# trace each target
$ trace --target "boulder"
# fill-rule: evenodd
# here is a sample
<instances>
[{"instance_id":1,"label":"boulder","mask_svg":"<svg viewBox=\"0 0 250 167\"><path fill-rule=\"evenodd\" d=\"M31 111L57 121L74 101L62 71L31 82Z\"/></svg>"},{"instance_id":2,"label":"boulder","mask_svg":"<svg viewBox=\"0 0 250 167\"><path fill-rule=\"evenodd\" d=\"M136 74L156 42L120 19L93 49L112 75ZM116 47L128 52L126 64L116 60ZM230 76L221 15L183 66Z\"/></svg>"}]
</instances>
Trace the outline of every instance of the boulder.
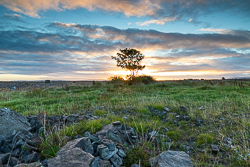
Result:
<instances>
[{"instance_id":1,"label":"boulder","mask_svg":"<svg viewBox=\"0 0 250 167\"><path fill-rule=\"evenodd\" d=\"M102 160L100 157L96 157L96 159L95 157L90 166L91 167L111 167L111 165L110 161L106 160Z\"/></svg>"},{"instance_id":2,"label":"boulder","mask_svg":"<svg viewBox=\"0 0 250 167\"><path fill-rule=\"evenodd\" d=\"M102 144L100 145L98 145L97 150L98 153L102 159L107 158L105 157L109 156L109 151L108 147Z\"/></svg>"},{"instance_id":3,"label":"boulder","mask_svg":"<svg viewBox=\"0 0 250 167\"><path fill-rule=\"evenodd\" d=\"M137 137L135 131L134 133L134 129L130 127L128 127L120 122L121 121L117 121L103 127L102 130L99 131L94 134L94 136L98 136L100 140L101 139L105 138L113 141L114 142L122 144L131 145L129 144L134 144Z\"/></svg>"},{"instance_id":4,"label":"boulder","mask_svg":"<svg viewBox=\"0 0 250 167\"><path fill-rule=\"evenodd\" d=\"M22 115L10 109L5 107L0 109L0 140L1 138L3 139L10 135L14 134L19 131L30 131L31 129L30 124L25 116Z\"/></svg>"},{"instance_id":5,"label":"boulder","mask_svg":"<svg viewBox=\"0 0 250 167\"><path fill-rule=\"evenodd\" d=\"M131 165L131 167L139 167L139 165L138 164L135 164Z\"/></svg>"},{"instance_id":6,"label":"boulder","mask_svg":"<svg viewBox=\"0 0 250 167\"><path fill-rule=\"evenodd\" d=\"M118 152L118 149L116 148L113 150L109 150L108 146L107 146L103 144L99 145L98 145L97 149L97 153L99 154L102 159L107 160L109 159Z\"/></svg>"},{"instance_id":7,"label":"boulder","mask_svg":"<svg viewBox=\"0 0 250 167\"><path fill-rule=\"evenodd\" d=\"M118 167L122 166L123 162L122 158L121 158L116 154L110 158L111 163L115 166L113 167Z\"/></svg>"},{"instance_id":8,"label":"boulder","mask_svg":"<svg viewBox=\"0 0 250 167\"><path fill-rule=\"evenodd\" d=\"M48 167L78 167L76 166L83 167L87 166L86 167L90 166L91 163L94 158L92 155L86 152L85 152L81 149L76 147L71 149L67 149L67 147L62 147L57 154L55 158L51 159L50 159L47 161L48 165Z\"/></svg>"},{"instance_id":9,"label":"boulder","mask_svg":"<svg viewBox=\"0 0 250 167\"><path fill-rule=\"evenodd\" d=\"M36 116L31 116L27 117L27 119L31 126L31 130L29 130L33 133L39 133L39 129L43 126L42 121L43 120L38 120L38 119L40 115Z\"/></svg>"},{"instance_id":10,"label":"boulder","mask_svg":"<svg viewBox=\"0 0 250 167\"><path fill-rule=\"evenodd\" d=\"M217 154L218 153L220 149L219 145L212 144L211 147L212 153Z\"/></svg>"},{"instance_id":11,"label":"boulder","mask_svg":"<svg viewBox=\"0 0 250 167\"><path fill-rule=\"evenodd\" d=\"M90 134L89 132L85 132L84 137L86 137L91 138L89 139L93 142L100 140L98 138Z\"/></svg>"},{"instance_id":12,"label":"boulder","mask_svg":"<svg viewBox=\"0 0 250 167\"><path fill-rule=\"evenodd\" d=\"M188 111L188 109L186 107L182 106L179 107L181 112L187 113Z\"/></svg>"},{"instance_id":13,"label":"boulder","mask_svg":"<svg viewBox=\"0 0 250 167\"><path fill-rule=\"evenodd\" d=\"M85 166L89 166L94 158L91 154L93 154L94 153L93 146L92 146L89 138L87 137L82 137L69 142L57 152L56 157L47 161L48 166L51 167L66 167Z\"/></svg>"},{"instance_id":14,"label":"boulder","mask_svg":"<svg viewBox=\"0 0 250 167\"><path fill-rule=\"evenodd\" d=\"M94 152L93 146L92 146L89 138L87 137L81 137L83 138L79 138L69 142L57 152L60 153L61 151L70 150L74 148L79 148L84 151L88 153L93 154Z\"/></svg>"},{"instance_id":15,"label":"boulder","mask_svg":"<svg viewBox=\"0 0 250 167\"><path fill-rule=\"evenodd\" d=\"M26 155L25 154L22 158L22 162L27 163L38 162L39 160L38 153L34 152L33 153Z\"/></svg>"},{"instance_id":16,"label":"boulder","mask_svg":"<svg viewBox=\"0 0 250 167\"><path fill-rule=\"evenodd\" d=\"M109 150L110 151L114 151L116 148L116 146L112 140L107 139L103 139L102 138L101 143L107 146Z\"/></svg>"},{"instance_id":17,"label":"boulder","mask_svg":"<svg viewBox=\"0 0 250 167\"><path fill-rule=\"evenodd\" d=\"M9 165L12 166L14 166L20 163L20 162L17 158L13 157L11 157L9 161Z\"/></svg>"},{"instance_id":18,"label":"boulder","mask_svg":"<svg viewBox=\"0 0 250 167\"><path fill-rule=\"evenodd\" d=\"M120 125L113 125L112 123L110 124L109 124L105 126L99 131L95 133L96 136L100 135L105 136L108 131L110 130L115 131L120 130L122 126Z\"/></svg>"},{"instance_id":19,"label":"boulder","mask_svg":"<svg viewBox=\"0 0 250 167\"><path fill-rule=\"evenodd\" d=\"M182 151L164 151L159 155L155 157L150 159L150 161L152 165L152 167L193 167L193 165L189 157L189 155Z\"/></svg>"},{"instance_id":20,"label":"boulder","mask_svg":"<svg viewBox=\"0 0 250 167\"><path fill-rule=\"evenodd\" d=\"M8 159L10 155L11 154L0 154L0 165L2 165L6 163L7 163Z\"/></svg>"},{"instance_id":21,"label":"boulder","mask_svg":"<svg viewBox=\"0 0 250 167\"><path fill-rule=\"evenodd\" d=\"M121 157L123 158L126 157L126 153L121 149L119 149L117 154Z\"/></svg>"}]
</instances>

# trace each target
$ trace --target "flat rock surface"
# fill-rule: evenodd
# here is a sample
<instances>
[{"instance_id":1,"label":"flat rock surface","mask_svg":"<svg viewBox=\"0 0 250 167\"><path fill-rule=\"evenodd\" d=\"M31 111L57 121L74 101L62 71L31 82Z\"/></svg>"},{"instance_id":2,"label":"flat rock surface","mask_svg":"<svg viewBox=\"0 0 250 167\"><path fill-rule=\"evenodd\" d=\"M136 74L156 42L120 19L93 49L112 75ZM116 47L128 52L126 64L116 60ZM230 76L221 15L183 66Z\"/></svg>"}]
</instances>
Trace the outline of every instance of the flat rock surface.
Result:
<instances>
[{"instance_id":1,"label":"flat rock surface","mask_svg":"<svg viewBox=\"0 0 250 167\"><path fill-rule=\"evenodd\" d=\"M48 160L48 167L86 167L90 166L91 163L94 158L92 155L86 152L85 152L79 148L72 148L74 149L66 150L64 149L57 153L56 157Z\"/></svg>"},{"instance_id":2,"label":"flat rock surface","mask_svg":"<svg viewBox=\"0 0 250 167\"><path fill-rule=\"evenodd\" d=\"M25 116L22 115L8 108L1 108L0 111L0 139L3 139L12 134L19 131L28 131L31 129L30 124Z\"/></svg>"},{"instance_id":3,"label":"flat rock surface","mask_svg":"<svg viewBox=\"0 0 250 167\"><path fill-rule=\"evenodd\" d=\"M193 165L189 157L189 155L182 151L164 151L159 155L151 159L152 165L152 167L193 167Z\"/></svg>"},{"instance_id":4,"label":"flat rock surface","mask_svg":"<svg viewBox=\"0 0 250 167\"><path fill-rule=\"evenodd\" d=\"M120 126L116 126L111 123L112 124L109 124L105 126L99 131L94 134L96 135L106 135L107 131L111 130L115 130Z\"/></svg>"}]
</instances>

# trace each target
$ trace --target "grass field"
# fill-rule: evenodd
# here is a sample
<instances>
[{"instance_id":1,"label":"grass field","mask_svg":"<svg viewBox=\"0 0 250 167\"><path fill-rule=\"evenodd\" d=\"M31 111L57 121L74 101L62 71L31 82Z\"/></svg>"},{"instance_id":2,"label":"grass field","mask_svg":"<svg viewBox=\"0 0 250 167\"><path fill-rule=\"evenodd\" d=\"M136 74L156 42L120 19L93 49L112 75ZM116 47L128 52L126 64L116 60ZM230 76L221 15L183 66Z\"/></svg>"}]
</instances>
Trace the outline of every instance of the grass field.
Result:
<instances>
[{"instance_id":1,"label":"grass field","mask_svg":"<svg viewBox=\"0 0 250 167\"><path fill-rule=\"evenodd\" d=\"M85 131L93 133L101 129L103 125L110 123L118 120L134 128L138 134L146 133L148 127L157 131L161 134L161 144L154 148L150 142L138 143L138 145L143 144L142 150L135 147L134 151L141 155L151 149L156 154L164 150L182 150L189 153L194 166L249 166L250 162L250 81L239 82L231 81L213 81L213 83L206 81L182 81L158 82L154 84L144 85L143 84L135 85L111 84L107 82L97 82L91 86L68 86L43 89L35 89L31 91L18 91L0 92L0 108L7 107L12 109L26 116L41 113L46 114L46 116L59 115L68 115L74 113L78 113L82 114L92 111L94 115L100 116L101 119L84 122L66 127L62 130L53 132L45 138L41 146L41 154L44 158L53 157L58 149L66 143L62 138L68 136L73 139L77 135L83 135ZM163 112L165 106L171 110L164 116L154 115L151 111L158 111ZM221 149L217 155L211 152L211 144L219 145ZM223 141L226 137L231 138L233 147L227 146ZM182 116L187 114L191 119L177 121L178 116ZM204 121L201 126L196 126L197 119ZM188 109L187 113L180 110L180 106L184 106ZM109 114L105 118L103 114ZM170 143L168 145L164 144L166 142Z\"/></svg>"}]
</instances>

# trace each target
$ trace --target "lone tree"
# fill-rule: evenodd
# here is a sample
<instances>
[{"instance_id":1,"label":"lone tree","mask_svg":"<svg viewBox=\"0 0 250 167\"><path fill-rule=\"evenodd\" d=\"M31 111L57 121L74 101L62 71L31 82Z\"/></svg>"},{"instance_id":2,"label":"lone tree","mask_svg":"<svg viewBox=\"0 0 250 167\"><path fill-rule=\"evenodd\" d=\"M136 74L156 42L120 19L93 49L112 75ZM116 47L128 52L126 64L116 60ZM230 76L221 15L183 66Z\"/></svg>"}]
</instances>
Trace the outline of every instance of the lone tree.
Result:
<instances>
[{"instance_id":1,"label":"lone tree","mask_svg":"<svg viewBox=\"0 0 250 167\"><path fill-rule=\"evenodd\" d=\"M110 56L117 61L117 66L122 68L125 69L130 70L132 78L133 76L134 78L135 73L138 73L138 71L144 69L145 67L145 65L142 66L140 63L141 63L142 59L144 59L145 56L139 51L138 51L135 49L125 48L124 50L120 49L120 52L122 53L117 53L117 57L113 56Z\"/></svg>"}]
</instances>

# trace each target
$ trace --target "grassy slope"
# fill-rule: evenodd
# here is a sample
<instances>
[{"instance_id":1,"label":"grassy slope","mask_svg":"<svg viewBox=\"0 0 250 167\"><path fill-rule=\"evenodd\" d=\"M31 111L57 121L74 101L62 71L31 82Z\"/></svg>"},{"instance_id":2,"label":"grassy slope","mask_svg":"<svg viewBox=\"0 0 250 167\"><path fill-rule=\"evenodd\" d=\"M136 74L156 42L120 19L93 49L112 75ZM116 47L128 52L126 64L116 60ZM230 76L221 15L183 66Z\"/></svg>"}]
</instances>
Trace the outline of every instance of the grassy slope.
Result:
<instances>
[{"instance_id":1,"label":"grassy slope","mask_svg":"<svg viewBox=\"0 0 250 167\"><path fill-rule=\"evenodd\" d=\"M194 141L192 145L194 149L190 155L193 163L196 166L248 166L250 155L247 160L246 158L249 153L250 123L249 119L250 113L250 87L248 82L243 83L244 88L240 87L232 82L227 81L214 83L212 86L208 81L201 82L180 81L176 82L171 82L159 83L151 85L136 85L132 86L122 85L113 85L109 84L103 85L97 83L91 87L76 86L57 88L51 88L44 90L5 92L0 92L0 107L9 107L25 115L34 115L38 113L45 113L48 115L59 115L74 113L85 112L100 106L105 106L105 111L94 111L95 114L102 116L105 112L110 115L105 118L103 117L99 120L95 120L81 123L77 125L66 128L61 132L54 133L46 138L53 138L53 140L44 140L44 145L41 146L46 153L43 153L44 157L53 156L58 149L58 145L63 145L67 141L55 140L66 135L73 138L77 134L82 134L87 130L93 133L98 130L104 125L114 121L119 120L135 128L138 133L142 133L146 131L147 126L156 129L167 136L161 140L170 142L169 138L173 138L171 149L178 150L186 150L181 146L190 141ZM148 111L147 107L152 107L160 110L164 107L170 108L172 113L182 114L179 110L180 105L188 108L191 121L180 121L177 126L171 119L173 115L169 114L168 121L162 121L161 117L154 116ZM238 152L222 145L222 141L223 137L229 137L233 139L233 144L236 148ZM210 143L221 145L223 152L217 155L211 154ZM198 127L194 126L196 118L205 120L205 125ZM123 119L123 114L119 113L123 110L129 110L126 114L129 119ZM211 143L207 140L203 141L204 135L212 138ZM164 146L161 146L158 151L168 149ZM205 110L199 110L199 106L204 106ZM170 130L168 132L164 131L166 127ZM243 158L240 158L242 154Z\"/></svg>"}]
</instances>

